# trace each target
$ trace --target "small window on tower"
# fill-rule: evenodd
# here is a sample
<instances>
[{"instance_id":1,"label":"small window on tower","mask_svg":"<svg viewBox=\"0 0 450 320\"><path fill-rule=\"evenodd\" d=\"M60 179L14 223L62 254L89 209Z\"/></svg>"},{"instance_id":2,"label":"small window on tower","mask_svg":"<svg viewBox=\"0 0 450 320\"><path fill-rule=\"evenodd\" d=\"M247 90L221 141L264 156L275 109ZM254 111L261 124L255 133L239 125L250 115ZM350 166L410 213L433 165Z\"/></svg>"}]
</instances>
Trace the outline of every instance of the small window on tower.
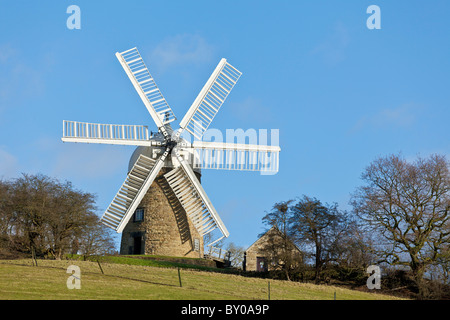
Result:
<instances>
[{"instance_id":1,"label":"small window on tower","mask_svg":"<svg viewBox=\"0 0 450 320\"><path fill-rule=\"evenodd\" d=\"M143 208L140 208L136 209L134 216L134 222L140 222L144 220L144 210Z\"/></svg>"},{"instance_id":2,"label":"small window on tower","mask_svg":"<svg viewBox=\"0 0 450 320\"><path fill-rule=\"evenodd\" d=\"M195 238L194 241L194 251L200 252L200 240L197 238Z\"/></svg>"}]
</instances>

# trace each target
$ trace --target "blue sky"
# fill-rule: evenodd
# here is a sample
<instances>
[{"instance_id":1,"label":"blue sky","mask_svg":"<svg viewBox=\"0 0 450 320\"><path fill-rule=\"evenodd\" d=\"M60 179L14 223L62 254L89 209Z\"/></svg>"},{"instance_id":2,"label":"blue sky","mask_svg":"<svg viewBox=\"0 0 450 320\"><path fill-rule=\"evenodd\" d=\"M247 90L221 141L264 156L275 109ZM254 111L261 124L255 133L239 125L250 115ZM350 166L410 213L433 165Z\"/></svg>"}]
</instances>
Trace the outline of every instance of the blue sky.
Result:
<instances>
[{"instance_id":1,"label":"blue sky","mask_svg":"<svg viewBox=\"0 0 450 320\"><path fill-rule=\"evenodd\" d=\"M343 0L313 1L91 1L0 1L0 177L7 179L18 177L22 173L42 173L59 179L72 181L76 188L96 194L100 216L107 207L125 178L129 158L135 148L126 146L86 145L61 142L63 119L98 123L143 124L155 130L152 120L113 54L137 46L176 116L180 121L222 56L244 73L210 126L223 132L227 129L280 129L280 172L270 177L253 172L203 171L202 184L230 232L229 241L245 247L253 243L264 229L261 219L274 203L306 194L328 203L337 202L341 209L349 209L349 196L362 182L360 176L365 167L376 157L399 152L409 159L436 153L450 154L449 128L450 25L448 21L450 1L420 1ZM66 27L67 7L74 4L81 8L81 30L70 30ZM369 30L366 25L368 5L377 4L381 10L381 30Z\"/></svg>"}]
</instances>

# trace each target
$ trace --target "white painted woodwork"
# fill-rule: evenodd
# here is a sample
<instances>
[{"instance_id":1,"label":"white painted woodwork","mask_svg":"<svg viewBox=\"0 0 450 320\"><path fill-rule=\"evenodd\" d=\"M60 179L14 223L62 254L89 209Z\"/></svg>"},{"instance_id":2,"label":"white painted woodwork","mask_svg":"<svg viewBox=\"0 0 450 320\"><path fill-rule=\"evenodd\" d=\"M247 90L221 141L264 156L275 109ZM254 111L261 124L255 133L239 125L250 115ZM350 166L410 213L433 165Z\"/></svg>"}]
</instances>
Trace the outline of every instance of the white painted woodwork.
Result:
<instances>
[{"instance_id":1,"label":"white painted woodwork","mask_svg":"<svg viewBox=\"0 0 450 320\"><path fill-rule=\"evenodd\" d=\"M133 48L120 53L117 51L116 56L126 73L140 97L150 114L159 129L164 133L165 131L164 125L168 124L176 119L172 111L146 66L137 48Z\"/></svg>"},{"instance_id":2,"label":"white painted woodwork","mask_svg":"<svg viewBox=\"0 0 450 320\"><path fill-rule=\"evenodd\" d=\"M196 138L200 140L227 97L238 80L242 73L232 66L223 57L196 98L186 114L180 123L180 130L176 133L180 135L182 130L186 130Z\"/></svg>"},{"instance_id":3,"label":"white painted woodwork","mask_svg":"<svg viewBox=\"0 0 450 320\"><path fill-rule=\"evenodd\" d=\"M199 141L208 128L242 73L228 63L226 59L221 60L181 121L179 129L174 133L170 125L176 118L155 82L137 49L133 48L122 52L117 52L116 56L143 102L160 132L155 135L150 134L147 126L91 123L64 120L62 141L69 142L129 145L152 147L152 154L156 159L140 154L113 200L101 218L103 224L121 233L156 177L163 167L170 152L172 153L171 164L175 168L164 175L173 191L201 236L218 229L223 236L209 244L209 255L220 255L212 245L221 239L230 235L192 169L210 169L245 170L267 172L278 172L280 147L256 145L195 141L191 144L180 138L184 129ZM194 159L189 164L187 159Z\"/></svg>"},{"instance_id":4,"label":"white painted woodwork","mask_svg":"<svg viewBox=\"0 0 450 320\"><path fill-rule=\"evenodd\" d=\"M254 145L227 143L211 142L196 141L191 145L194 149L193 165L194 169L211 169L234 170L249 171L272 172L277 172L279 168L279 157L280 147L276 146Z\"/></svg>"},{"instance_id":5,"label":"white painted woodwork","mask_svg":"<svg viewBox=\"0 0 450 320\"><path fill-rule=\"evenodd\" d=\"M181 165L164 175L171 188L185 210L190 219L201 236L203 236L217 228L219 229L223 236L228 237L229 233L200 183L199 182L190 166L181 156L176 149L174 150Z\"/></svg>"},{"instance_id":6,"label":"white painted woodwork","mask_svg":"<svg viewBox=\"0 0 450 320\"><path fill-rule=\"evenodd\" d=\"M167 151L156 161L141 154L138 159L111 203L101 218L102 223L120 233L126 225L158 174L163 166L164 161L168 154Z\"/></svg>"}]
</instances>

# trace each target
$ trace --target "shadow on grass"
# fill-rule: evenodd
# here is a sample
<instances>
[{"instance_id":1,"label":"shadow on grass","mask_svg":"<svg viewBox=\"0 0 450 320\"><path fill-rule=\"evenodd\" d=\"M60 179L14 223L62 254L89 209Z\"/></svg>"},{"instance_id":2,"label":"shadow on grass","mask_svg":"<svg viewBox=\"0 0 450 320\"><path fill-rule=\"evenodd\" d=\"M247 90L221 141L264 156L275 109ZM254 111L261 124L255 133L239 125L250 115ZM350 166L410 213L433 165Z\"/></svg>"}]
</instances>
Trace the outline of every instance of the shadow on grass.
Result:
<instances>
[{"instance_id":1,"label":"shadow on grass","mask_svg":"<svg viewBox=\"0 0 450 320\"><path fill-rule=\"evenodd\" d=\"M150 284L159 285L170 287L179 287L179 285L164 283L156 282L142 279L132 278L118 275L106 274L102 272L104 271L100 272L83 271L83 274L88 274L114 278L127 280ZM43 269L50 269L65 270L67 269L55 266L43 266L41 265L39 266L23 264L13 263L6 263L2 262L5 264L25 267Z\"/></svg>"}]
</instances>

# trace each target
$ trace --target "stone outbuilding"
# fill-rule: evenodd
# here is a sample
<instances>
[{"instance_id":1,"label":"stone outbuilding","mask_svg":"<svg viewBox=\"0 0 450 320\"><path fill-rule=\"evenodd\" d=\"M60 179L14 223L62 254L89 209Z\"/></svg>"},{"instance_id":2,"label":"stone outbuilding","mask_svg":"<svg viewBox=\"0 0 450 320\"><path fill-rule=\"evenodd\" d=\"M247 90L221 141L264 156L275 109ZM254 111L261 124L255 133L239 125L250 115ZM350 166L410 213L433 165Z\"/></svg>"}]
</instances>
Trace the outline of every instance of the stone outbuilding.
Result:
<instances>
[{"instance_id":1,"label":"stone outbuilding","mask_svg":"<svg viewBox=\"0 0 450 320\"><path fill-rule=\"evenodd\" d=\"M285 240L283 233L275 226L273 226L250 246L244 253L243 270L246 271L254 271L263 272L271 270L275 268L271 264L270 252L277 250L277 248L281 248L281 242ZM300 260L302 256L302 253L295 244L289 240L289 247L291 248L292 258Z\"/></svg>"}]
</instances>

